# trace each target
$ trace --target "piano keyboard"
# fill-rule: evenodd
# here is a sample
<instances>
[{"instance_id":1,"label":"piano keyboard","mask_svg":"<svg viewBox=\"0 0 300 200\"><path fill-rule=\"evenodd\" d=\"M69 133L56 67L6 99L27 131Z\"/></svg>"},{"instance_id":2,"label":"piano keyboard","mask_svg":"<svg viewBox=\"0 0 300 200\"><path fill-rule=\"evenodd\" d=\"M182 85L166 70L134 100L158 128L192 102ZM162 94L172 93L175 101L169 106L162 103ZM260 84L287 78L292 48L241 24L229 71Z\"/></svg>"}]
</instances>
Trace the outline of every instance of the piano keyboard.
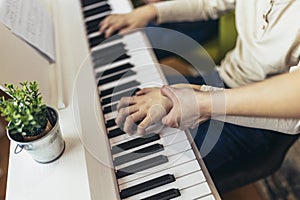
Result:
<instances>
[{"instance_id":1,"label":"piano keyboard","mask_svg":"<svg viewBox=\"0 0 300 200\"><path fill-rule=\"evenodd\" d=\"M149 49L149 45L142 32L135 32L122 36L114 36L108 40L105 40L104 36L98 33L99 23L107 16L112 13L122 13L131 11L131 4L126 1L114 0L116 1L94 0L81 0L83 19L85 24L87 39L90 49L91 57L93 64L98 91L107 131L107 135L111 148L111 153L118 186L120 199L145 199L149 200L160 199L196 199L207 200L220 199L210 179L207 179L207 173L205 167L199 164L199 157L195 153L195 147L190 144L191 139L183 132L176 129L166 128L142 137L130 137L119 128L116 125L114 120L116 116L116 106L119 100L124 96L128 96L133 95L137 88L148 86L160 86L166 82Z\"/></svg>"}]
</instances>

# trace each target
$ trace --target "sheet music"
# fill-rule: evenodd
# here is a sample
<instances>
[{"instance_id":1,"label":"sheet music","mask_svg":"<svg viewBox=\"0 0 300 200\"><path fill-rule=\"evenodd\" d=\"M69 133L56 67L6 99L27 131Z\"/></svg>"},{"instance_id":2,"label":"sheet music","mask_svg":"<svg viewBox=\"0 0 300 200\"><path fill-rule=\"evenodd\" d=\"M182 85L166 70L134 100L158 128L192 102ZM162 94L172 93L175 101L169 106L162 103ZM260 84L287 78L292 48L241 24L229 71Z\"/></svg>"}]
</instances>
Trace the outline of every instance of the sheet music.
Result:
<instances>
[{"instance_id":1,"label":"sheet music","mask_svg":"<svg viewBox=\"0 0 300 200\"><path fill-rule=\"evenodd\" d=\"M54 62L55 58L54 45L54 37L53 22L50 13L36 0L0 0L0 21L10 29L13 33L21 38L37 50L43 55L51 62Z\"/></svg>"}]
</instances>

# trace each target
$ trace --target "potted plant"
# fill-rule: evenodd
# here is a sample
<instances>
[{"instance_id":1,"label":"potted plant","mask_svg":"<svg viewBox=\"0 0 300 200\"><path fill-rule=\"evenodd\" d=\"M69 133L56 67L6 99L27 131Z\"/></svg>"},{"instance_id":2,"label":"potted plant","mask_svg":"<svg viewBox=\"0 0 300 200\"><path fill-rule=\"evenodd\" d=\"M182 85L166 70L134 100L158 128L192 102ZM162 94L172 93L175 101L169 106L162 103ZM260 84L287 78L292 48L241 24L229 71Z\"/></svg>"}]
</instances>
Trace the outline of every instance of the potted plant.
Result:
<instances>
[{"instance_id":1,"label":"potted plant","mask_svg":"<svg viewBox=\"0 0 300 200\"><path fill-rule=\"evenodd\" d=\"M65 146L60 130L59 123L58 112L44 103L38 87L38 83L36 81L30 82L26 81L20 83L20 87L9 84L5 84L5 92L11 97L6 99L3 96L0 100L0 111L2 116L8 121L7 132L8 137L13 141L17 143L15 150L15 153L19 153L23 149L27 150L36 161L42 163L46 163L54 161L63 153Z\"/></svg>"}]
</instances>

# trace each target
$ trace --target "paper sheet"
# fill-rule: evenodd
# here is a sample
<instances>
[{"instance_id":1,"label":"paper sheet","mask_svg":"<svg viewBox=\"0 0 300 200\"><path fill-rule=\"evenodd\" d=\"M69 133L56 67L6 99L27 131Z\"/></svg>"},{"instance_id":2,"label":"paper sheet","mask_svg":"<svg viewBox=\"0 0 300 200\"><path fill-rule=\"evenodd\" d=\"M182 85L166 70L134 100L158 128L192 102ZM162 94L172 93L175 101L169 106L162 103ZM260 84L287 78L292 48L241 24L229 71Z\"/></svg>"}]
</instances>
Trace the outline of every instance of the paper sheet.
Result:
<instances>
[{"instance_id":1,"label":"paper sheet","mask_svg":"<svg viewBox=\"0 0 300 200\"><path fill-rule=\"evenodd\" d=\"M18 36L29 44L37 50L51 62L55 62L54 37L53 21L49 12L36 0L0 0L0 21L10 29L14 34Z\"/></svg>"}]
</instances>

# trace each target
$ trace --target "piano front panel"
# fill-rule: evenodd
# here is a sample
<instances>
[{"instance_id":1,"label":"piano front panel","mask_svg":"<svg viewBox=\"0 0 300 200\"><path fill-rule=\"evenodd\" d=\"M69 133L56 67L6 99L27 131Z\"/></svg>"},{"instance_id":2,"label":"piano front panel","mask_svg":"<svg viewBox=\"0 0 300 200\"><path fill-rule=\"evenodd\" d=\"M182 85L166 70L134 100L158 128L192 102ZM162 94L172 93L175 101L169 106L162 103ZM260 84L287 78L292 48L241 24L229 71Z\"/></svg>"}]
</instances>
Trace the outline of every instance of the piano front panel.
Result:
<instances>
[{"instance_id":1,"label":"piano front panel","mask_svg":"<svg viewBox=\"0 0 300 200\"><path fill-rule=\"evenodd\" d=\"M85 159L85 172L88 177L90 199L118 199L118 192L114 172L112 167L108 141L104 139L106 134L103 116L95 113L95 110L100 110L98 96L95 92L97 91L95 84L94 74L92 62L90 58L90 52L87 43L87 37L85 33L85 27L81 12L81 5L79 1L69 0L62 1L58 0L53 3L53 10L58 30L57 34L60 45L59 52L61 56L60 62L56 64L60 66L62 73L63 98L67 106L72 107L72 115L74 118L74 125L84 149Z\"/></svg>"}]
</instances>

